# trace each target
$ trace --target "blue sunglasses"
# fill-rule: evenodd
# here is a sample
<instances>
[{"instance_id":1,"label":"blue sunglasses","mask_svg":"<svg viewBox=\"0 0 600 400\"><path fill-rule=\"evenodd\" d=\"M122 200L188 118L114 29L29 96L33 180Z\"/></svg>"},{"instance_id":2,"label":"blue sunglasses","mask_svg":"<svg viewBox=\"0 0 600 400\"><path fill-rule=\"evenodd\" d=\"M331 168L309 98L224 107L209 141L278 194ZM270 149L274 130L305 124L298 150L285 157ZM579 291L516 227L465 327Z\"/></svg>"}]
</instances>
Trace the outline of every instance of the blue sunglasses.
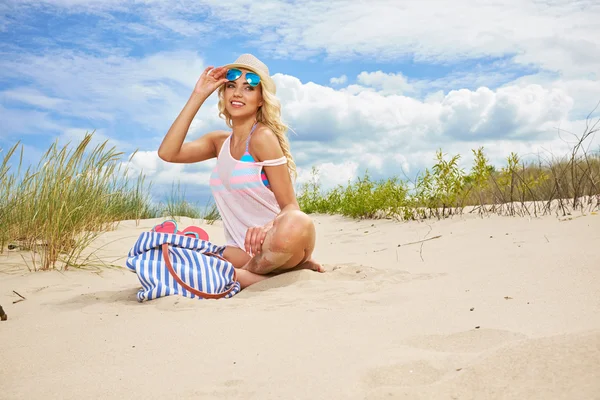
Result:
<instances>
[{"instance_id":1,"label":"blue sunglasses","mask_svg":"<svg viewBox=\"0 0 600 400\"><path fill-rule=\"evenodd\" d=\"M246 82L251 86L256 87L260 82L260 77L258 74L251 72L246 72L245 77ZM236 68L228 70L226 77L229 81L235 81L243 75L242 71Z\"/></svg>"}]
</instances>

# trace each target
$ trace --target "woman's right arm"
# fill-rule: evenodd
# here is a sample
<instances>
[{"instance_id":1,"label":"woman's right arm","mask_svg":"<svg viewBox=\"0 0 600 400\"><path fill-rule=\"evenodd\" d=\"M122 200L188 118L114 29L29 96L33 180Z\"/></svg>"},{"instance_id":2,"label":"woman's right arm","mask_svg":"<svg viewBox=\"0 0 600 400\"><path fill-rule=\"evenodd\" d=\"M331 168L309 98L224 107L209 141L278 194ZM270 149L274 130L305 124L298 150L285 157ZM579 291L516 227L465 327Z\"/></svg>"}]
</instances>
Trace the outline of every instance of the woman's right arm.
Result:
<instances>
[{"instance_id":1,"label":"woman's right arm","mask_svg":"<svg viewBox=\"0 0 600 400\"><path fill-rule=\"evenodd\" d=\"M204 102L220 85L228 80L224 77L226 73L225 69L208 67L202 74L197 83L192 94L182 110L170 128L162 142L158 150L158 154L161 159L168 162L177 163L190 163L203 161L217 156L216 152L215 139L221 135L221 132L211 132L189 143L183 143L188 132L193 119Z\"/></svg>"}]
</instances>

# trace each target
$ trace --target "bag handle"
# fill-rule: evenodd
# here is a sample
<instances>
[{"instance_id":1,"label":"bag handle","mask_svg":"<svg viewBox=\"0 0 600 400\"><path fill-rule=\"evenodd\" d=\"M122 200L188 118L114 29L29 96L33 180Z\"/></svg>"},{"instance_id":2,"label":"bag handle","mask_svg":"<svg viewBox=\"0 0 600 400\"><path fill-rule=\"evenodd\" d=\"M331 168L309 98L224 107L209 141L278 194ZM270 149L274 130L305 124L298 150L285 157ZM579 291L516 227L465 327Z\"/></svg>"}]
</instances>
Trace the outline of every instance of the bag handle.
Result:
<instances>
[{"instance_id":1,"label":"bag handle","mask_svg":"<svg viewBox=\"0 0 600 400\"><path fill-rule=\"evenodd\" d=\"M197 296L208 299L217 299L225 297L227 295L234 289L235 285L233 285L227 290L221 293L215 294L208 293L200 291L190 286L183 281L176 273L172 265L169 255L169 250L168 243L163 243L162 246L163 258L167 266L168 271L172 276L183 288ZM207 255L211 255L226 261L225 259L215 254L211 253L206 253ZM233 280L237 282L237 277L235 267L234 270Z\"/></svg>"}]
</instances>

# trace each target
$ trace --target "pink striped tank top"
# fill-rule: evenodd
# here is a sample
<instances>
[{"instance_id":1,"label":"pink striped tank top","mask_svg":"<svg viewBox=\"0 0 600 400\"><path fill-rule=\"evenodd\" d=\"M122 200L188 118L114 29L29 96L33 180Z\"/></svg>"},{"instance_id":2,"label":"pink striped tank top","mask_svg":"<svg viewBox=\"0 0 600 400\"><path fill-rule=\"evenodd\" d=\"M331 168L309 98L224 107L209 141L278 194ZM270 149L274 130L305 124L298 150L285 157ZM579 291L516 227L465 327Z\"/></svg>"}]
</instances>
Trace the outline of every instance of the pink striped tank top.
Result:
<instances>
[{"instance_id":1,"label":"pink striped tank top","mask_svg":"<svg viewBox=\"0 0 600 400\"><path fill-rule=\"evenodd\" d=\"M227 245L244 249L246 231L252 227L262 226L273 220L281 211L274 194L269 188L269 184L263 170L263 166L273 166L282 165L287 163L286 157L260 162L256 162L250 154L248 150L250 138L256 126L255 124L247 140L245 153L240 160L233 158L230 151L231 135L225 140L217 157L217 163L211 174L210 181L210 187L223 223Z\"/></svg>"}]
</instances>

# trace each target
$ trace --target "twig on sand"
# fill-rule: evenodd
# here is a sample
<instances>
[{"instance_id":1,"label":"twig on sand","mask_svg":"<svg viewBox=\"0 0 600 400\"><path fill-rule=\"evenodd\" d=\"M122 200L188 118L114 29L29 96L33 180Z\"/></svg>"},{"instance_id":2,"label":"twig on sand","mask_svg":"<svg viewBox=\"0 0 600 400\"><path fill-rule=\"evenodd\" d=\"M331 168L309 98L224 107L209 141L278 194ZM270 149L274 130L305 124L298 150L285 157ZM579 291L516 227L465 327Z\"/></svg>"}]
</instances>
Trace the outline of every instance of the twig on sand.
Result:
<instances>
[{"instance_id":1,"label":"twig on sand","mask_svg":"<svg viewBox=\"0 0 600 400\"><path fill-rule=\"evenodd\" d=\"M405 243L403 244L398 244L397 247L405 246L415 244L421 244L419 253L420 255L421 260L424 261L423 257L422 256L422 251L424 242L436 239L442 237L442 235L438 235L430 238L425 238L417 241ZM430 229L429 230L425 236L426 236L431 232L432 228L430 225L428 225ZM396 247L396 260L398 263L398 252Z\"/></svg>"},{"instance_id":2,"label":"twig on sand","mask_svg":"<svg viewBox=\"0 0 600 400\"><path fill-rule=\"evenodd\" d=\"M398 247L409 245L416 244L431 240L436 239L442 237L442 235L438 235L433 237L424 239L418 241L401 244L398 245Z\"/></svg>"},{"instance_id":3,"label":"twig on sand","mask_svg":"<svg viewBox=\"0 0 600 400\"><path fill-rule=\"evenodd\" d=\"M13 294L14 293L19 296L22 300L26 300L26 298L17 292L13 290Z\"/></svg>"}]
</instances>

